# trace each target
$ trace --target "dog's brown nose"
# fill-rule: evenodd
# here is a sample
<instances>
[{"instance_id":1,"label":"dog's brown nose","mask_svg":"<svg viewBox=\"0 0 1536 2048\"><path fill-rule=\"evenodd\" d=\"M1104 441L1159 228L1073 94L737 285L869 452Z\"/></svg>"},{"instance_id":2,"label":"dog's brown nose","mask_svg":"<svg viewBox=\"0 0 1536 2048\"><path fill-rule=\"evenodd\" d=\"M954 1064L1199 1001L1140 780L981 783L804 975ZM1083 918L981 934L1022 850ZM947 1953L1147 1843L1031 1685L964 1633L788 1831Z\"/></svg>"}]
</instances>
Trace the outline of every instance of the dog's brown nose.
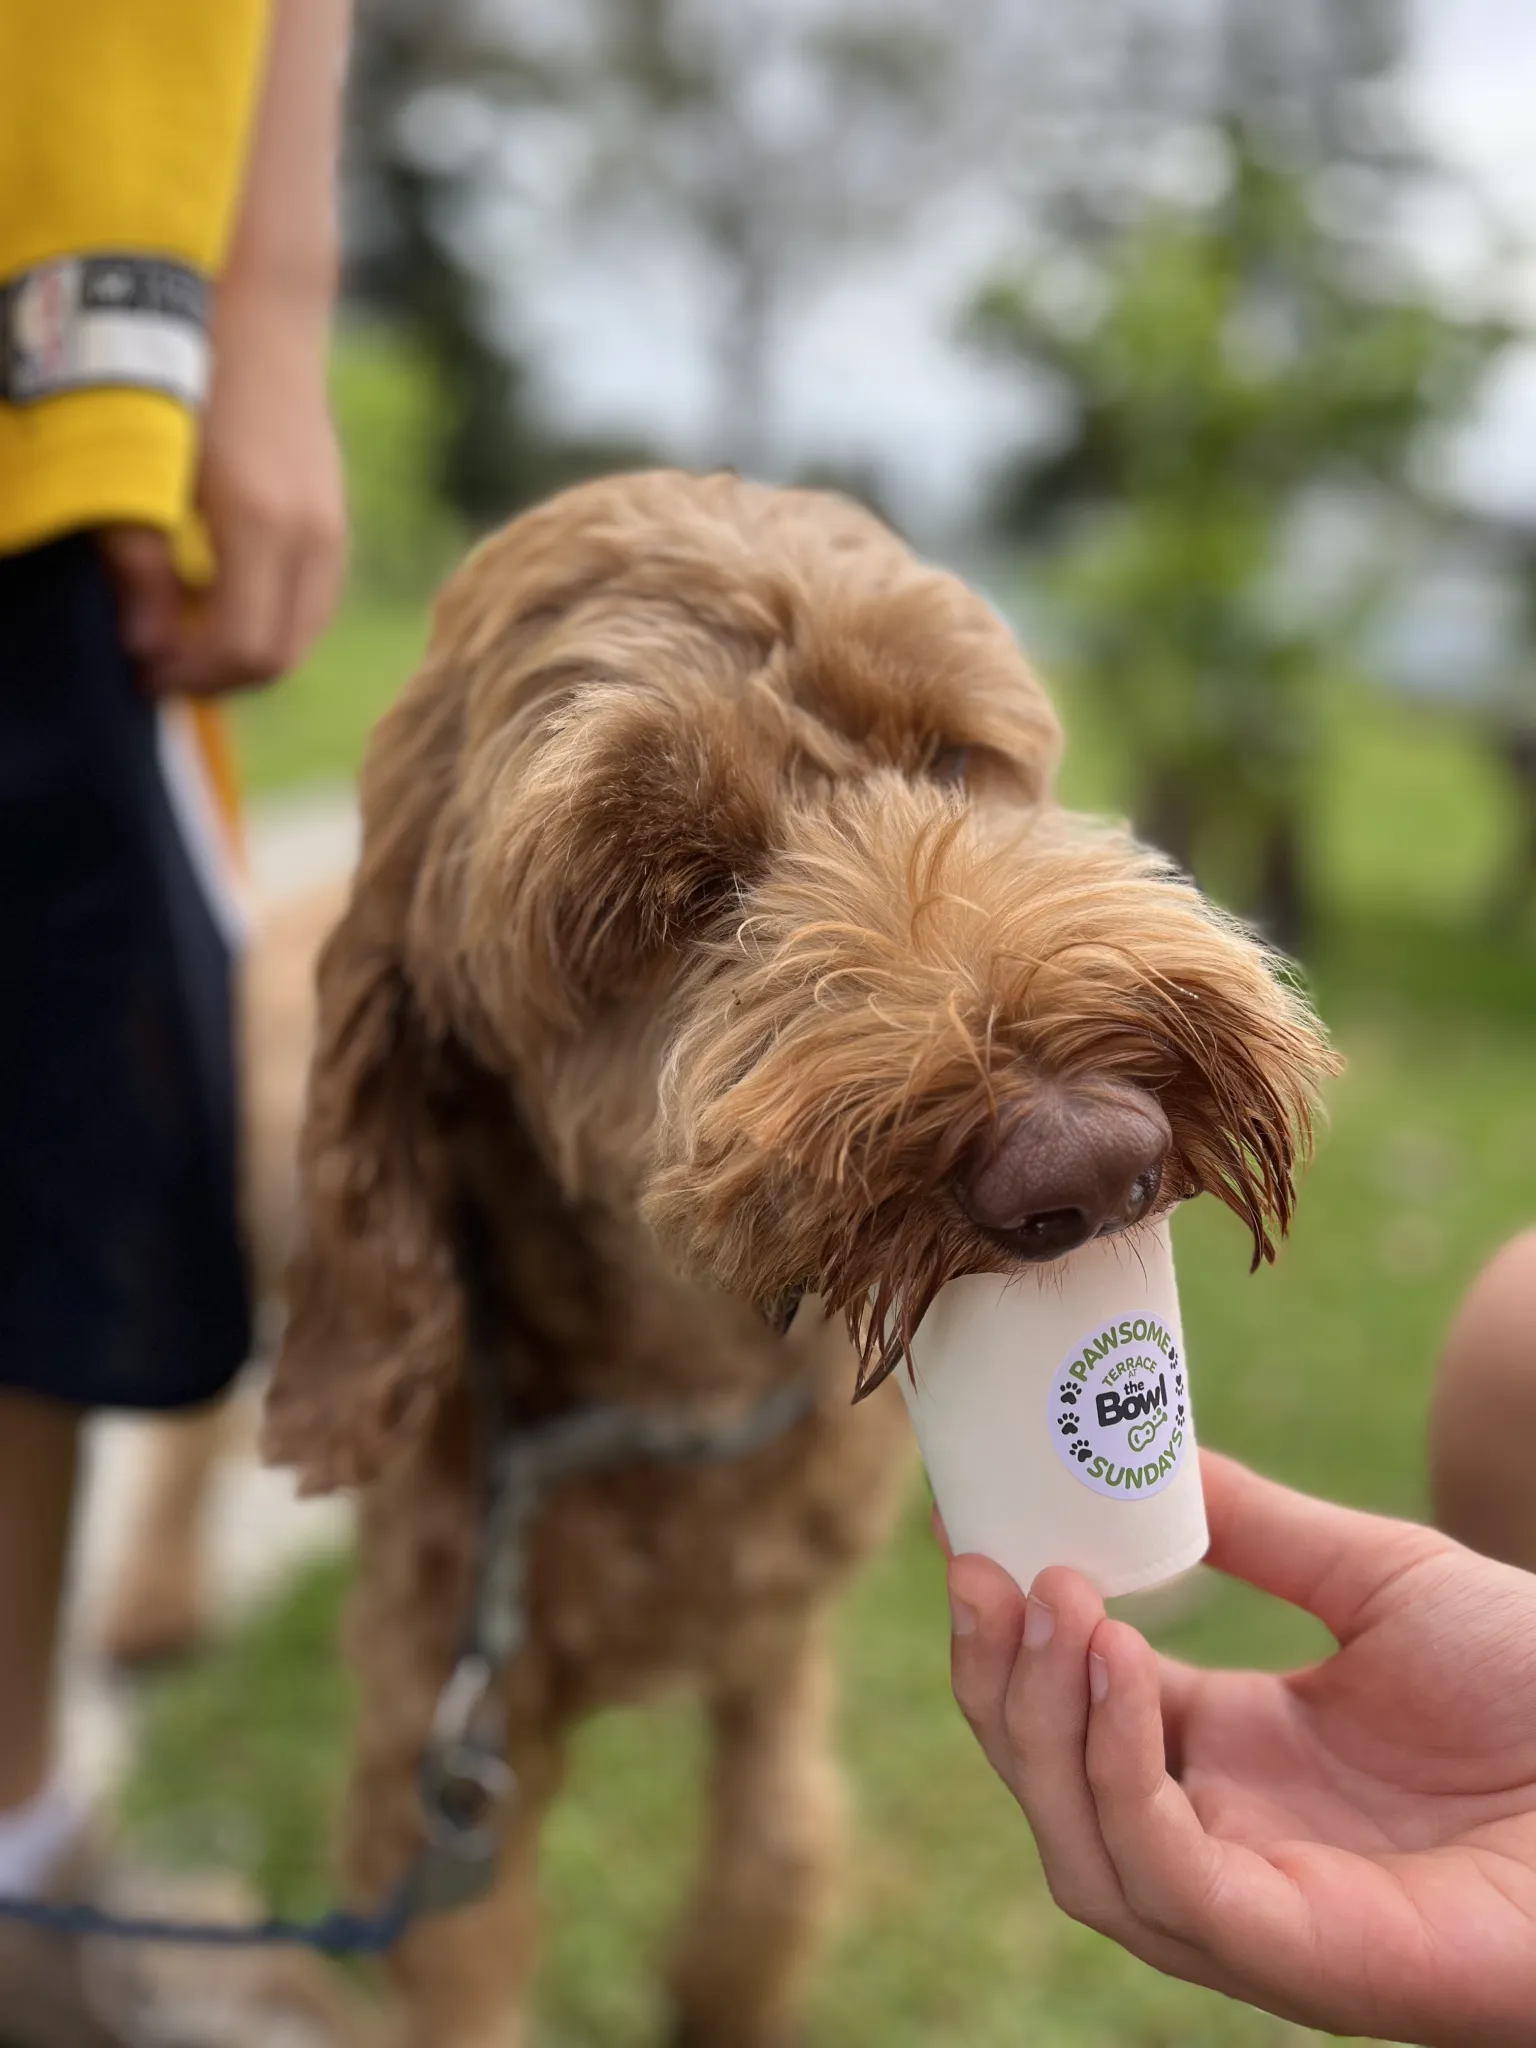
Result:
<instances>
[{"instance_id":1,"label":"dog's brown nose","mask_svg":"<svg viewBox=\"0 0 1536 2048\"><path fill-rule=\"evenodd\" d=\"M1155 1097L1137 1088L1117 1083L1078 1091L1064 1085L1043 1089L1034 1104L1004 1127L996 1142L961 1177L961 1200L973 1220L1023 1258L1044 1262L1070 1251L1103 1232L1127 1227L1144 1217L1156 1201L1171 1140L1169 1122Z\"/></svg>"}]
</instances>

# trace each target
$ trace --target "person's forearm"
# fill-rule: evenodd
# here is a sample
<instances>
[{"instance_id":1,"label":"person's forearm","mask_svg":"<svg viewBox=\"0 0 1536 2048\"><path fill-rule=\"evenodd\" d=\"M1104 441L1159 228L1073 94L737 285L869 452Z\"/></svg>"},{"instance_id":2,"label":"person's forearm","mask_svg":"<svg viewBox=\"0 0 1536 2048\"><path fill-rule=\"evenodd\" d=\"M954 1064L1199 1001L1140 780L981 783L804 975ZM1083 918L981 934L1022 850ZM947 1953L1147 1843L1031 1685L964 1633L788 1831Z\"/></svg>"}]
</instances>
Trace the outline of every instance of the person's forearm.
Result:
<instances>
[{"instance_id":1,"label":"person's forearm","mask_svg":"<svg viewBox=\"0 0 1536 2048\"><path fill-rule=\"evenodd\" d=\"M339 244L336 198L336 178L351 0L274 0L264 86L256 115L243 194L223 274L224 289L253 288L294 297L328 318L336 284Z\"/></svg>"},{"instance_id":2,"label":"person's forearm","mask_svg":"<svg viewBox=\"0 0 1536 2048\"><path fill-rule=\"evenodd\" d=\"M211 377L200 413L194 503L213 553L176 556L166 535L136 526L103 534L103 548L117 594L122 637L144 688L155 695L210 694L262 684L294 667L334 613L345 569L345 494L327 392L328 340L338 270L337 173L350 0L273 0L261 89L256 97L241 194L213 296Z\"/></svg>"}]
</instances>

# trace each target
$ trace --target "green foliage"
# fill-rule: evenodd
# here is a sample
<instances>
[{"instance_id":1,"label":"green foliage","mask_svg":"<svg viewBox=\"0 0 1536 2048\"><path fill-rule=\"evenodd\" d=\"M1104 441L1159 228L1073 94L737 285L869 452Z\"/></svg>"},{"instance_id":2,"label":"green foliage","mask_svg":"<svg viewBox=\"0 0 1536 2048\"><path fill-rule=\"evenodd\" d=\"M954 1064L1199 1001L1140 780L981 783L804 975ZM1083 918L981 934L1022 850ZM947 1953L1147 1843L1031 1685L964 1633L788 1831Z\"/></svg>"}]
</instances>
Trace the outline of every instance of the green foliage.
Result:
<instances>
[{"instance_id":1,"label":"green foliage","mask_svg":"<svg viewBox=\"0 0 1536 2048\"><path fill-rule=\"evenodd\" d=\"M1298 582L1290 564L1303 516L1326 496L1379 520L1412 499L1411 458L1427 430L1462 410L1504 335L1490 323L1457 320L1402 283L1370 275L1360 248L1321 225L1313 177L1268 161L1238 128L1229 128L1230 184L1208 211L1151 210L1110 240L1064 293L1047 266L992 289L976 312L976 330L991 348L1047 374L1062 401L1063 439L1053 455L1012 478L1000 506L1007 525L1047 545L1047 577L1072 669L1115 720L1139 775L1134 805L1143 826L1172 852L1280 927L1299 922L1301 904L1264 901L1267 850L1299 830L1320 748L1322 693L1352 667L1361 629L1391 595L1390 579L1368 558Z\"/></svg>"},{"instance_id":2,"label":"green foliage","mask_svg":"<svg viewBox=\"0 0 1536 2048\"><path fill-rule=\"evenodd\" d=\"M331 395L348 483L353 591L422 599L437 585L462 548L466 531L441 490L437 466L444 425L441 400L429 360L407 334L375 322L350 322L340 332L332 354Z\"/></svg>"},{"instance_id":3,"label":"green foliage","mask_svg":"<svg viewBox=\"0 0 1536 2048\"><path fill-rule=\"evenodd\" d=\"M430 420L430 432L411 435L411 456L420 462L421 503L448 509L459 528L481 532L562 484L604 468L630 466L647 455L633 446L582 446L548 425L529 398L526 368L507 331L507 281L501 261L471 253L485 238L463 231L499 184L494 154L473 142L487 122L520 118L529 104L559 102L558 82L544 62L515 48L506 26L470 9L407 3L358 9L350 56L345 179L349 228L345 283L349 303L389 329L383 348L404 368L419 405L412 426Z\"/></svg>"},{"instance_id":4,"label":"green foliage","mask_svg":"<svg viewBox=\"0 0 1536 2048\"><path fill-rule=\"evenodd\" d=\"M353 594L398 603L430 596L457 561L476 532L553 492L592 475L649 465L655 453L639 442L538 435L517 420L514 374L492 357L476 371L443 337L429 344L418 324L354 317L344 324L332 352L331 395L348 478Z\"/></svg>"},{"instance_id":5,"label":"green foliage","mask_svg":"<svg viewBox=\"0 0 1536 2048\"><path fill-rule=\"evenodd\" d=\"M253 794L348 780L356 773L371 726L404 687L426 642L430 610L425 596L394 598L355 588L335 622L296 674L274 689L233 699L231 708L243 784Z\"/></svg>"},{"instance_id":6,"label":"green foliage","mask_svg":"<svg viewBox=\"0 0 1536 2048\"><path fill-rule=\"evenodd\" d=\"M489 292L428 227L434 213L429 179L396 165L385 182L401 222L401 300L373 343L378 372L372 388L385 401L390 383L409 396L409 457L416 468L418 501L462 537L481 532L568 484L601 472L645 465L656 459L650 448L635 440L587 440L553 431L536 416L527 398L525 371L507 347L488 338Z\"/></svg>"},{"instance_id":7,"label":"green foliage","mask_svg":"<svg viewBox=\"0 0 1536 2048\"><path fill-rule=\"evenodd\" d=\"M305 1570L281 1600L181 1674L154 1685L147 1702L147 1735L140 1767L127 1786L122 1805L122 1822L150 1854L174 1866L192 1863L237 1868L266 1896L296 1914L320 1912L334 1895L329 1847L338 1814L339 1771L354 1707L351 1685L336 1655L337 1618L349 1568L343 1560L329 1560Z\"/></svg>"}]
</instances>

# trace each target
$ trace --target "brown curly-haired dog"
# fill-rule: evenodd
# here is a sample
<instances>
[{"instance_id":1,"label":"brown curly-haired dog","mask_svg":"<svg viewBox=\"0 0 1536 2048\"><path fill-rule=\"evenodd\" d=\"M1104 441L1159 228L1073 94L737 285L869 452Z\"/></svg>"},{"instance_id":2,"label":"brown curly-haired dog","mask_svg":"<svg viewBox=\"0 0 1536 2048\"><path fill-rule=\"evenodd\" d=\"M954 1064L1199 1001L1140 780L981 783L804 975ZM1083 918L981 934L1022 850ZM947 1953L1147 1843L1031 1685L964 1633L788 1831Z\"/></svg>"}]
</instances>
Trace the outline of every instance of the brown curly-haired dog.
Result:
<instances>
[{"instance_id":1,"label":"brown curly-haired dog","mask_svg":"<svg viewBox=\"0 0 1536 2048\"><path fill-rule=\"evenodd\" d=\"M269 1448L315 1487L361 1485L361 1579L351 1633L365 1688L349 1836L356 1875L375 1894L401 1871L419 1836L413 1772L469 1600L478 1521L456 1228L471 1211L493 1245L505 1396L527 1421L595 1401L671 1406L764 1390L809 1367L820 1377L816 1411L768 1447L726 1468L630 1465L568 1484L539 1519L530 1568L531 1640L510 1676L506 1738L521 1790L494 1897L412 1931L397 1955L417 2041L443 2048L512 2043L531 1951L534 1842L571 1722L592 1708L686 1679L707 1699L714 1741L709 1839L670 1975L680 2043L738 2048L781 2042L824 1901L837 1798L827 1750L826 1618L832 1596L889 1525L905 1469L906 1421L891 1393L851 1406L855 1370L876 1381L946 1277L1048 1257L1203 1189L1237 1210L1264 1256L1286 1223L1314 1085L1330 1060L1308 1015L1259 949L1149 853L1049 804L1057 722L1002 622L958 581L922 565L876 520L837 498L663 472L583 486L526 515L480 548L443 596L424 668L376 732L363 779L364 850L350 906L321 959L319 1040L301 1165L307 1213L268 1418ZM777 1333L802 1289L826 1308Z\"/></svg>"}]
</instances>

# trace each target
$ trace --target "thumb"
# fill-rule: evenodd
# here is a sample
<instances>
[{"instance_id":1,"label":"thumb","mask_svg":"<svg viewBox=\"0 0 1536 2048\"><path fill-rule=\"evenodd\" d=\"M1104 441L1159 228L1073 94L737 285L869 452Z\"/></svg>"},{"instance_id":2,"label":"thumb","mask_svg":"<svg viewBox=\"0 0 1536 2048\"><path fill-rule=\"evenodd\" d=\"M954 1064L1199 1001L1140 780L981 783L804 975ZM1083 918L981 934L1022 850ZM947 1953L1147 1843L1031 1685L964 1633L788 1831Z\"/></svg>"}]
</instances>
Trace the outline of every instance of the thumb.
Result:
<instances>
[{"instance_id":1,"label":"thumb","mask_svg":"<svg viewBox=\"0 0 1536 2048\"><path fill-rule=\"evenodd\" d=\"M1221 1455L1202 1450L1202 1473L1211 1541L1206 1563L1317 1616L1341 1643L1359 1631L1363 1609L1388 1581L1414 1564L1451 1548L1447 1538L1419 1525L1349 1509L1292 1491Z\"/></svg>"},{"instance_id":2,"label":"thumb","mask_svg":"<svg viewBox=\"0 0 1536 2048\"><path fill-rule=\"evenodd\" d=\"M169 535L158 529L142 525L123 525L105 528L100 535L101 553L116 600L120 635L125 650L132 660L142 665L163 658L173 647L180 625L183 591L176 573Z\"/></svg>"}]
</instances>

